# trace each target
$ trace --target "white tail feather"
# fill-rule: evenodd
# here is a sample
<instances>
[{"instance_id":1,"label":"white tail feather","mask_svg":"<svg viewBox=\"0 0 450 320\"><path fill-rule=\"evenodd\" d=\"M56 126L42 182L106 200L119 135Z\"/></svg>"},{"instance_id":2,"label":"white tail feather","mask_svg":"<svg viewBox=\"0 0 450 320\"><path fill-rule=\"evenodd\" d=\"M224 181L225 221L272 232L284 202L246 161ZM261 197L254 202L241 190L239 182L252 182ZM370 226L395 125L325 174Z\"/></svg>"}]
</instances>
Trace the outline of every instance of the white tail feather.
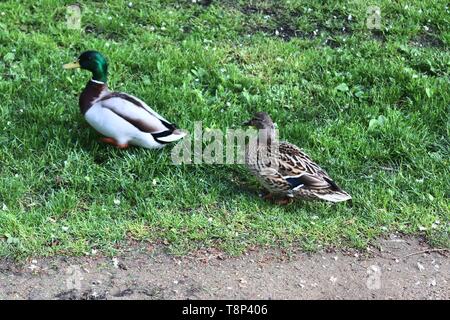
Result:
<instances>
[{"instance_id":1,"label":"white tail feather","mask_svg":"<svg viewBox=\"0 0 450 320\"><path fill-rule=\"evenodd\" d=\"M176 130L170 135L162 137L159 137L158 140L165 142L173 142L181 139L186 136L186 133L178 130Z\"/></svg>"},{"instance_id":2,"label":"white tail feather","mask_svg":"<svg viewBox=\"0 0 450 320\"><path fill-rule=\"evenodd\" d=\"M350 200L353 198L348 194L342 191L343 192L338 192L330 193L326 194L314 193L317 197L323 200L329 201L335 203Z\"/></svg>"}]
</instances>

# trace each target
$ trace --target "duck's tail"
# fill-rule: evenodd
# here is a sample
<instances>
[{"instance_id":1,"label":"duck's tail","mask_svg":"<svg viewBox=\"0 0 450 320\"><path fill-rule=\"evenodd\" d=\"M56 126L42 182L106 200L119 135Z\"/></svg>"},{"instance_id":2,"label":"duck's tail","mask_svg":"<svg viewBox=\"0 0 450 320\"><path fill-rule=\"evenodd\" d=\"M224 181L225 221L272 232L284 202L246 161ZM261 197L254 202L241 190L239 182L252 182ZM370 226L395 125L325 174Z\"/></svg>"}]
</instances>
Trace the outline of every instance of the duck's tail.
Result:
<instances>
[{"instance_id":1,"label":"duck's tail","mask_svg":"<svg viewBox=\"0 0 450 320\"><path fill-rule=\"evenodd\" d=\"M316 197L317 197L323 200L329 201L334 203L346 201L351 200L352 198L349 194L342 190L338 190L340 191L332 191L328 193L314 193Z\"/></svg>"},{"instance_id":2,"label":"duck's tail","mask_svg":"<svg viewBox=\"0 0 450 320\"><path fill-rule=\"evenodd\" d=\"M156 140L163 143L168 143L176 141L181 139L186 136L187 133L177 129L176 129L167 135L158 137L157 138Z\"/></svg>"}]
</instances>

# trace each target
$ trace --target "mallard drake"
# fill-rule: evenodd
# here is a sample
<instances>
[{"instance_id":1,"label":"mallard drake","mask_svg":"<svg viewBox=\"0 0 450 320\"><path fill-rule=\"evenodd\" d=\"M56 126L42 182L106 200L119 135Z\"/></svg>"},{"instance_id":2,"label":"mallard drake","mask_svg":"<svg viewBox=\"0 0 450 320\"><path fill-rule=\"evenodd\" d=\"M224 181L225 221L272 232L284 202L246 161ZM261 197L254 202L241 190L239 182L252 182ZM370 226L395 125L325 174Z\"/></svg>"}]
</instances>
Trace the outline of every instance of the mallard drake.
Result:
<instances>
[{"instance_id":1,"label":"mallard drake","mask_svg":"<svg viewBox=\"0 0 450 320\"><path fill-rule=\"evenodd\" d=\"M65 64L62 68L69 69L78 68L85 69L92 72L92 79L88 81L86 86L79 97L79 107L87 122L95 129L105 137L101 139L103 142L111 144L119 148L127 148L130 144L152 149L164 147L168 143L176 141L184 137L185 133L177 129L176 126L168 121L156 112L140 99L126 93L109 91L106 83L108 66L106 59L102 54L96 51L87 51L82 53L74 63Z\"/></svg>"},{"instance_id":2,"label":"mallard drake","mask_svg":"<svg viewBox=\"0 0 450 320\"><path fill-rule=\"evenodd\" d=\"M264 198L271 199L275 196L279 198L278 203L288 204L294 198L320 199L332 202L338 202L350 200L351 196L340 188L321 167L311 160L311 158L296 146L287 142L277 142L274 123L268 114L264 112L257 112L252 119L244 123L244 125L256 127L259 131L258 137L252 148L251 143L247 144L245 162L252 173L261 181L263 185L269 192Z\"/></svg>"}]
</instances>

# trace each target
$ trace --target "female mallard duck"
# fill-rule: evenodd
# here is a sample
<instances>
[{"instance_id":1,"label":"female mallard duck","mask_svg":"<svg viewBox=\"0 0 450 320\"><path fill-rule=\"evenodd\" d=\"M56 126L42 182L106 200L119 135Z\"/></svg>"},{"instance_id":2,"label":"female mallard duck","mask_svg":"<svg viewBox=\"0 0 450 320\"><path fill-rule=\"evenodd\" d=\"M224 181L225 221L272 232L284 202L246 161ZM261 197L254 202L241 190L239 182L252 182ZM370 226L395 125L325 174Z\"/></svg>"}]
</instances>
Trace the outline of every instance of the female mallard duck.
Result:
<instances>
[{"instance_id":1,"label":"female mallard duck","mask_svg":"<svg viewBox=\"0 0 450 320\"><path fill-rule=\"evenodd\" d=\"M160 148L171 142L177 141L186 135L175 127L176 126L165 119L157 113L141 100L129 94L109 91L106 83L108 66L105 57L97 51L86 51L81 54L76 62L63 65L65 69L79 68L91 71L93 75L92 79L89 81L79 97L79 105L81 112L89 124L99 132L105 136L102 141L113 145L119 148L127 148L129 144L140 146L147 148Z\"/></svg>"},{"instance_id":2,"label":"female mallard duck","mask_svg":"<svg viewBox=\"0 0 450 320\"><path fill-rule=\"evenodd\" d=\"M259 131L258 138L252 149L251 142L246 149L246 164L254 175L260 180L269 193L265 198L271 198L275 195L284 197L278 202L285 204L289 202L293 198L299 198L320 199L332 202L338 202L350 200L351 196L340 188L336 184L323 169L313 162L309 156L296 146L287 142L277 142L275 135L275 128L271 118L267 113L261 112L257 112L253 118L244 124L256 127Z\"/></svg>"}]
</instances>

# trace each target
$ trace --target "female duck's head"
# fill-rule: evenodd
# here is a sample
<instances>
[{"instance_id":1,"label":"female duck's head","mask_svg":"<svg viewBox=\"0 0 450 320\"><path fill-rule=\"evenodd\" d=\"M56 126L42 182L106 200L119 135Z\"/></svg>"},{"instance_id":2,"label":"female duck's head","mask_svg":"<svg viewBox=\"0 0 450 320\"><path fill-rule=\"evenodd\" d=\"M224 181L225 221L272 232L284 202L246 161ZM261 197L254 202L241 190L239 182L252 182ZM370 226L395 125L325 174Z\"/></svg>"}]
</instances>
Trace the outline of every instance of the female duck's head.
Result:
<instances>
[{"instance_id":1,"label":"female duck's head","mask_svg":"<svg viewBox=\"0 0 450 320\"><path fill-rule=\"evenodd\" d=\"M273 122L270 116L265 112L256 112L253 117L253 118L243 124L243 125L256 127L258 129L262 129L275 130L275 127Z\"/></svg>"},{"instance_id":2,"label":"female duck's head","mask_svg":"<svg viewBox=\"0 0 450 320\"><path fill-rule=\"evenodd\" d=\"M107 78L107 71L108 67L106 59L102 54L96 51L84 51L78 58L74 63L69 63L64 65L63 68L67 69L78 68L85 69L91 71L93 75L93 80L104 82L106 82Z\"/></svg>"},{"instance_id":3,"label":"female duck's head","mask_svg":"<svg viewBox=\"0 0 450 320\"><path fill-rule=\"evenodd\" d=\"M242 125L254 127L259 130L258 140L261 144L261 141L265 141L266 143L270 143L276 141L276 136L277 134L275 126L270 116L265 112L258 112L253 115L253 117Z\"/></svg>"}]
</instances>

